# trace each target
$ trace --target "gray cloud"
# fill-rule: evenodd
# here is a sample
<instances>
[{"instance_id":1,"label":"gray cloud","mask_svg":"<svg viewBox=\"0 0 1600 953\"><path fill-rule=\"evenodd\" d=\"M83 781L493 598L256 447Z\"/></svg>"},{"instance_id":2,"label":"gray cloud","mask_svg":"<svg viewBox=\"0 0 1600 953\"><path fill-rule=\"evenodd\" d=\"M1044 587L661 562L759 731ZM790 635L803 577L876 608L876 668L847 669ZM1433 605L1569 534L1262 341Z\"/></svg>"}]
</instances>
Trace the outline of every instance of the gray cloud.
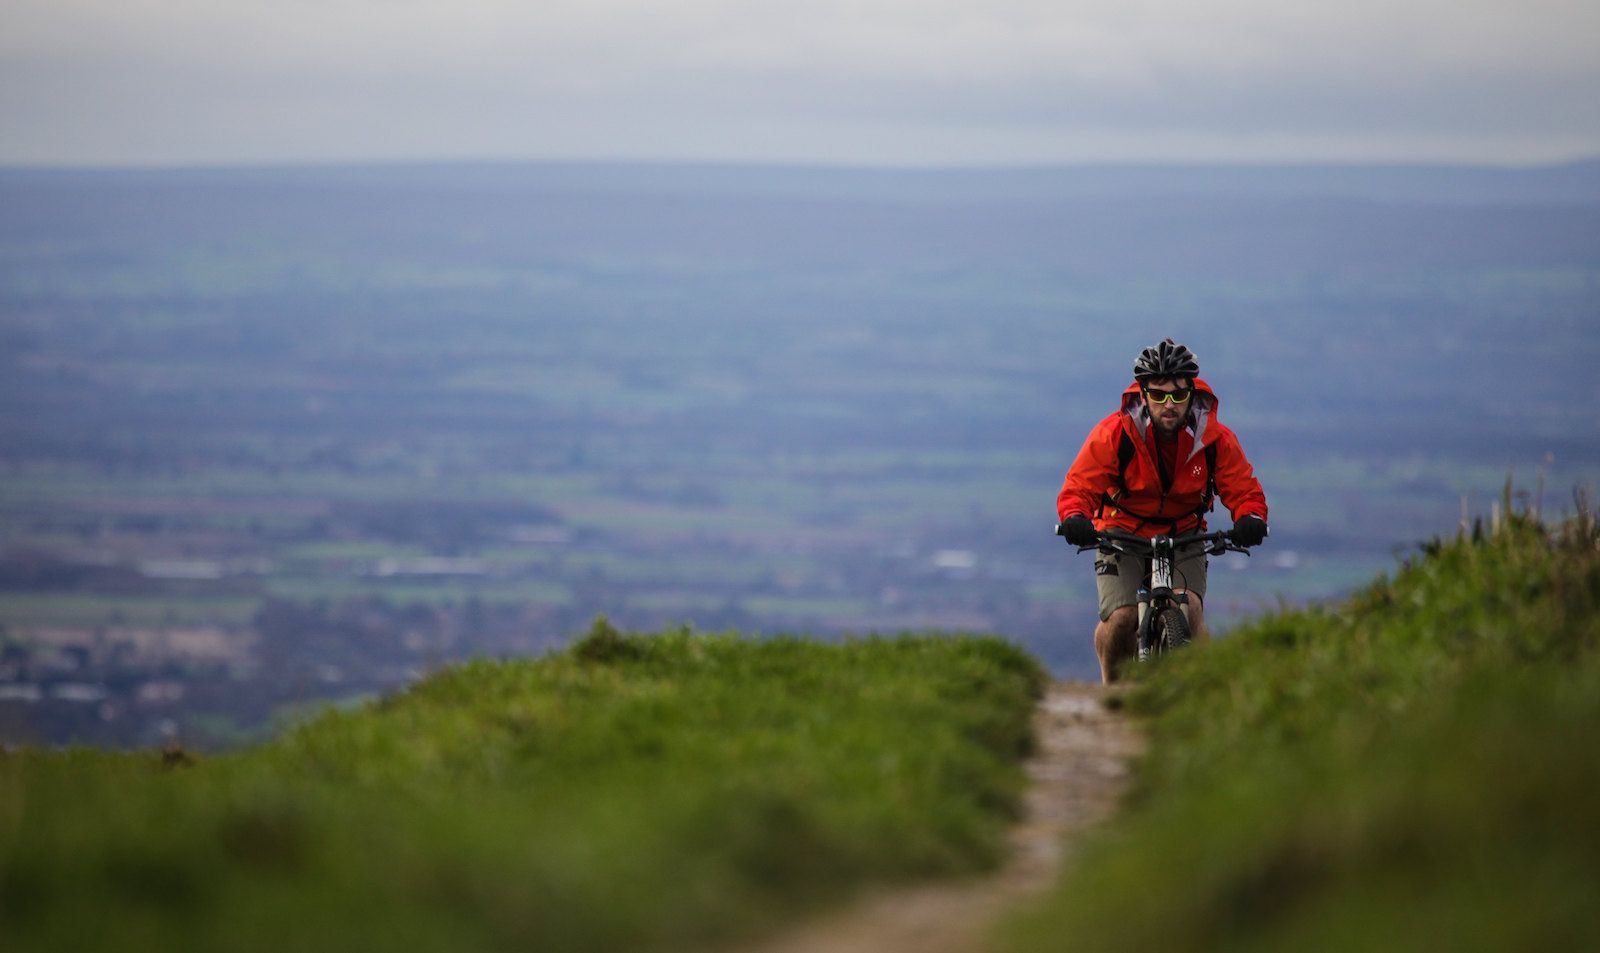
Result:
<instances>
[{"instance_id":1,"label":"gray cloud","mask_svg":"<svg viewBox=\"0 0 1600 953\"><path fill-rule=\"evenodd\" d=\"M1015 162L1131 158L1552 160L1600 151L1600 10L1591 0L1359 0L1341 5L1290 4L1277 0L1126 0L1117 4L1015 0L823 0L808 4L751 0L540 2L393 0L241 2L186 0L8 0L0 45L0 162L171 162L473 157L713 158L849 162Z\"/></svg>"}]
</instances>

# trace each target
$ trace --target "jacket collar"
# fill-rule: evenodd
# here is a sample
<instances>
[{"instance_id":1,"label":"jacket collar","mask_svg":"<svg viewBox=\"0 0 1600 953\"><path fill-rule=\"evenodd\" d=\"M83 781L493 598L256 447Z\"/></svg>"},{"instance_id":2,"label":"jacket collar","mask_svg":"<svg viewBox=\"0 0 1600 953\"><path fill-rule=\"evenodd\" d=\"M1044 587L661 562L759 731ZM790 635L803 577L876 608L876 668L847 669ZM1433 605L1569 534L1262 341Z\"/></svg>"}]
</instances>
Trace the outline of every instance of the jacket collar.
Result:
<instances>
[{"instance_id":1,"label":"jacket collar","mask_svg":"<svg viewBox=\"0 0 1600 953\"><path fill-rule=\"evenodd\" d=\"M1215 433L1208 433L1208 423L1215 418L1219 402L1213 391L1203 379L1196 378L1193 385L1195 389L1185 427L1194 438L1189 458L1203 451L1208 435L1213 442L1216 438ZM1129 421L1142 443L1147 437L1151 419L1141 397L1141 387L1136 380L1124 390L1122 397L1122 412Z\"/></svg>"}]
</instances>

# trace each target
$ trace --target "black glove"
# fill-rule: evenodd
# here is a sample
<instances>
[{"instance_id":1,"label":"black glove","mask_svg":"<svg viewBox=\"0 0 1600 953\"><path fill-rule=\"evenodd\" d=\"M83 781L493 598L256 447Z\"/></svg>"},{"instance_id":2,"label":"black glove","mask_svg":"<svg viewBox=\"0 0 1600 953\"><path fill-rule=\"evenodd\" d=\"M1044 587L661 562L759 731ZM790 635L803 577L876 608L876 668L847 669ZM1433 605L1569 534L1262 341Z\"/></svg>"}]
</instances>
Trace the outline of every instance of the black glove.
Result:
<instances>
[{"instance_id":1,"label":"black glove","mask_svg":"<svg viewBox=\"0 0 1600 953\"><path fill-rule=\"evenodd\" d=\"M1235 543L1244 547L1253 547L1263 542L1268 533L1267 523L1259 517L1251 515L1240 518L1236 521L1230 535Z\"/></svg>"},{"instance_id":2,"label":"black glove","mask_svg":"<svg viewBox=\"0 0 1600 953\"><path fill-rule=\"evenodd\" d=\"M1097 544L1098 540L1096 530L1093 522L1089 517L1081 515L1074 515L1067 518L1061 525L1060 532L1070 544L1081 546L1092 546Z\"/></svg>"}]
</instances>

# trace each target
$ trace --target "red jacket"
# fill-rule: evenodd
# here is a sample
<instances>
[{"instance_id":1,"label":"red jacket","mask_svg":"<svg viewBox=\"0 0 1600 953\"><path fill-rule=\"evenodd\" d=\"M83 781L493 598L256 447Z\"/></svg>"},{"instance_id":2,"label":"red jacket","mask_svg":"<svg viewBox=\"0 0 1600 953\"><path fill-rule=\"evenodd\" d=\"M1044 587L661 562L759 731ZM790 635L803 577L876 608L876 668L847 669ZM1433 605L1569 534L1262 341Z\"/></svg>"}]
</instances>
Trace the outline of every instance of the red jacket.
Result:
<instances>
[{"instance_id":1,"label":"red jacket","mask_svg":"<svg viewBox=\"0 0 1600 953\"><path fill-rule=\"evenodd\" d=\"M1196 379L1189 417L1178 436L1177 464L1170 489L1163 494L1152 428L1136 381L1122 393L1122 408L1103 419L1092 429L1066 477L1058 498L1058 516L1063 520L1073 515L1093 516L1098 529L1117 528L1132 532L1169 532L1169 520L1178 520L1170 532L1183 533L1206 527L1203 517L1196 513L1204 498L1207 485L1205 446L1216 445L1216 494L1235 520L1251 514L1266 521L1268 513L1264 493L1234 433L1217 419L1218 399L1204 380ZM1119 445L1125 433L1133 440L1134 452L1119 483ZM1104 505L1107 494L1116 502Z\"/></svg>"}]
</instances>

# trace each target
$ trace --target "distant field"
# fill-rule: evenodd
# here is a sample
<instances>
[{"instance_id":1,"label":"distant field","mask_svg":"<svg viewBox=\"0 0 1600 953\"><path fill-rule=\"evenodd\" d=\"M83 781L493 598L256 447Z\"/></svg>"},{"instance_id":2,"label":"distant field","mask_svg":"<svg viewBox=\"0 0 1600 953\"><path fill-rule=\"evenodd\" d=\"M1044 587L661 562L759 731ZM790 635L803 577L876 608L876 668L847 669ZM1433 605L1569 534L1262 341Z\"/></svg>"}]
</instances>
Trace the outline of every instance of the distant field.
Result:
<instances>
[{"instance_id":1,"label":"distant field","mask_svg":"<svg viewBox=\"0 0 1600 953\"><path fill-rule=\"evenodd\" d=\"M147 596L123 596L46 593L0 593L0 618L9 626L49 627L56 626L92 627L116 624L130 624L147 626L213 624L242 627L248 623L258 604L255 597Z\"/></svg>"}]
</instances>

